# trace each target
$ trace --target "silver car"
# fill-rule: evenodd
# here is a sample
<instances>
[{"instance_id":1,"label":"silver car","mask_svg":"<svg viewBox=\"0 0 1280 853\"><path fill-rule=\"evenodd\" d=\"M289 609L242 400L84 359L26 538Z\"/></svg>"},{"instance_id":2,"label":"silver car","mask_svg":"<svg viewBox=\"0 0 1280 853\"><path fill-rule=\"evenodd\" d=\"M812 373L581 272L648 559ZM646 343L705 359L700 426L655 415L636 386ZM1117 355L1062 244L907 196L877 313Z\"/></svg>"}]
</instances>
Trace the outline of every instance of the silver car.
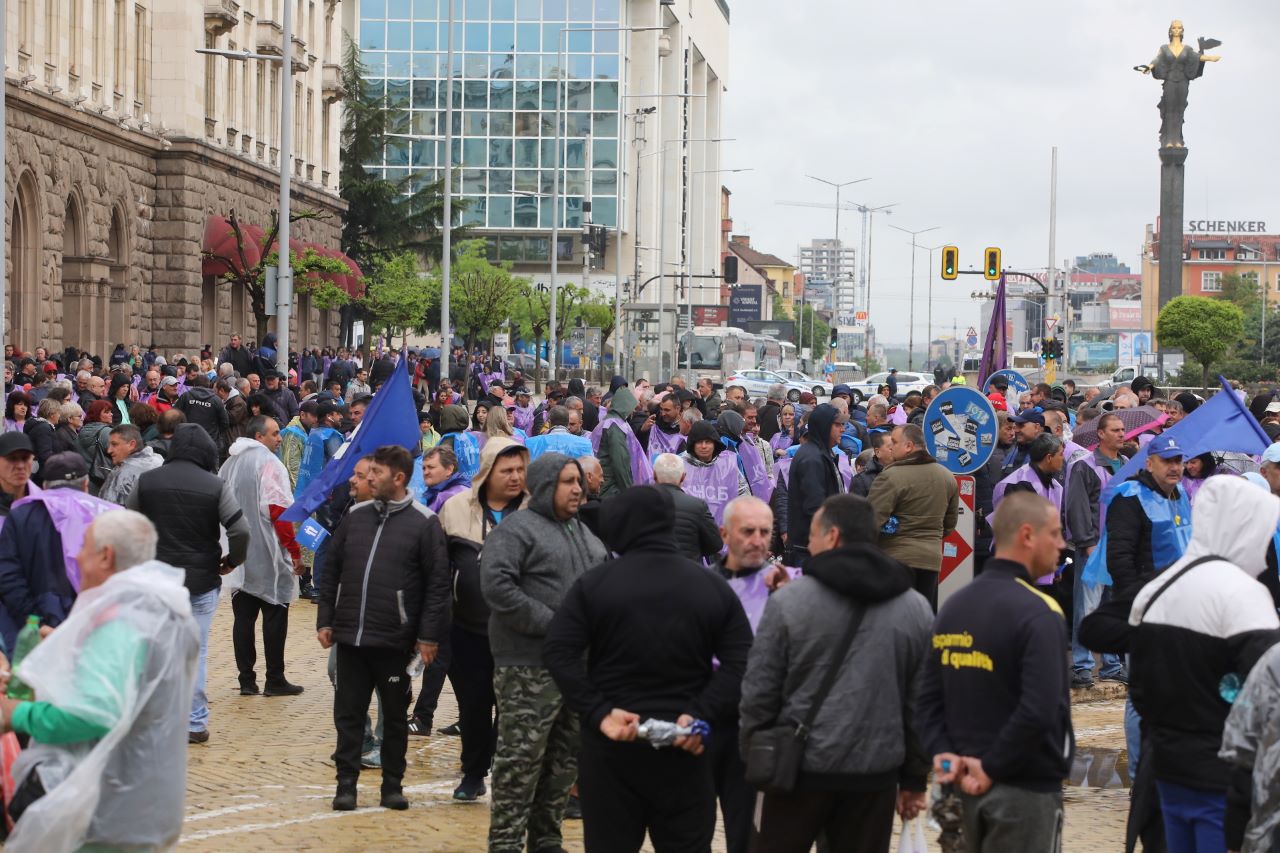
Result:
<instances>
[{"instance_id":1,"label":"silver car","mask_svg":"<svg viewBox=\"0 0 1280 853\"><path fill-rule=\"evenodd\" d=\"M855 404L876 394L879 386L887 383L889 373L885 371L871 375L861 382L848 383ZM920 373L898 371L896 375L898 397L900 398L912 391L923 392L924 388L933 383L932 377Z\"/></svg>"},{"instance_id":2,"label":"silver car","mask_svg":"<svg viewBox=\"0 0 1280 853\"><path fill-rule=\"evenodd\" d=\"M773 371L761 369L736 371L724 380L725 387L736 385L743 387L749 397L766 397L772 385L781 384L786 388L787 399L793 402L797 401L803 391L829 397L831 392L831 385L810 378L804 374L797 371ZM795 377L802 377L798 381Z\"/></svg>"}]
</instances>

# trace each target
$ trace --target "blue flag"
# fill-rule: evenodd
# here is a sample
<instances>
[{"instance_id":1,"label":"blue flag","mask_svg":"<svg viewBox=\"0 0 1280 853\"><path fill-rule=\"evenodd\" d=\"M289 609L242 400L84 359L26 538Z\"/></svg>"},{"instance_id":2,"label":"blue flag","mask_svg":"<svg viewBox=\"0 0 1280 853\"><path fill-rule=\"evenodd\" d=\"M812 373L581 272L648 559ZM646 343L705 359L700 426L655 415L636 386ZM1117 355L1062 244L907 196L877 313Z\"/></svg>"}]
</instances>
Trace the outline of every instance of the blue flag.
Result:
<instances>
[{"instance_id":1,"label":"blue flag","mask_svg":"<svg viewBox=\"0 0 1280 853\"><path fill-rule=\"evenodd\" d=\"M1173 436L1184 448L1184 460L1211 451L1262 454L1271 442L1255 418L1223 378L1219 376L1223 389L1173 427L1164 430L1163 434ZM1113 490L1146 465L1147 452L1145 446L1112 478L1101 496L1102 503L1109 500Z\"/></svg>"},{"instance_id":2,"label":"blue flag","mask_svg":"<svg viewBox=\"0 0 1280 853\"><path fill-rule=\"evenodd\" d=\"M281 519L292 522L302 522L324 504L334 489L346 483L359 459L386 445L400 445L412 453L417 450L421 435L407 371L407 361L402 358L391 377L374 396L359 427L322 470L295 499L294 503L281 515Z\"/></svg>"}]
</instances>

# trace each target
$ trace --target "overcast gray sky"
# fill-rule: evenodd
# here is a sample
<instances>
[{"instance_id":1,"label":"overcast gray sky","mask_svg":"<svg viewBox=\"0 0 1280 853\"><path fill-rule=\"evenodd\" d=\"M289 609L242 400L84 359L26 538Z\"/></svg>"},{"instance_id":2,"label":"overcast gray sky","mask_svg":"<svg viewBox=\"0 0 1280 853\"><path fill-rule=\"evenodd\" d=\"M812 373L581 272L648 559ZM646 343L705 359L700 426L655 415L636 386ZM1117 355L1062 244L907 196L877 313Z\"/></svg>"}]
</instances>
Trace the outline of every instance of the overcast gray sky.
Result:
<instances>
[{"instance_id":1,"label":"overcast gray sky","mask_svg":"<svg viewBox=\"0 0 1280 853\"><path fill-rule=\"evenodd\" d=\"M872 317L883 343L905 343L911 256L908 236L887 227L889 222L912 230L941 226L918 239L922 245L956 244L961 248L961 268L980 268L983 246L1001 246L1007 266L1042 270L1047 265L1050 151L1059 147L1057 259L1110 251L1139 272L1143 227L1158 215L1158 82L1131 69L1153 58L1173 17L1184 19L1189 45L1200 37L1218 38L1223 59L1192 84L1187 120L1187 216L1267 220L1269 233L1280 233L1280 206L1274 203L1280 120L1275 105L1280 7L1274 0L1156 2L1152 0L1079 0L1073 3L955 2L872 3L867 0L732 0L732 53L725 134L724 165L755 170L730 176L735 232L751 235L753 246L794 261L800 243L833 233L833 211L781 206L778 201L834 202L834 190L804 177L806 172L837 181L873 179L845 190L845 198L873 206L897 201L892 217L877 216L872 251ZM917 262L916 339L924 339L928 279L934 276L934 335L977 323L978 307L969 295L981 277L942 282L920 252ZM841 237L856 246L862 225L859 213L841 213Z\"/></svg>"}]
</instances>

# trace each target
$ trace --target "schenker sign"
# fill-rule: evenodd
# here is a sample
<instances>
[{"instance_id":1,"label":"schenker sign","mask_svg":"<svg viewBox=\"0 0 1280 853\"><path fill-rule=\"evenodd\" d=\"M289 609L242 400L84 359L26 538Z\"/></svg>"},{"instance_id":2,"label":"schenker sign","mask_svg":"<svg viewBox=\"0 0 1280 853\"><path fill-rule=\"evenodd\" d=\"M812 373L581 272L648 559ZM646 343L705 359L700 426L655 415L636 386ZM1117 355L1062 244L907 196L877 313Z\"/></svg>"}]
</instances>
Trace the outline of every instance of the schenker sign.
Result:
<instances>
[{"instance_id":1,"label":"schenker sign","mask_svg":"<svg viewBox=\"0 0 1280 853\"><path fill-rule=\"evenodd\" d=\"M1222 234L1267 233L1265 221L1243 220L1192 220L1187 222L1187 231L1191 233L1218 233Z\"/></svg>"}]
</instances>

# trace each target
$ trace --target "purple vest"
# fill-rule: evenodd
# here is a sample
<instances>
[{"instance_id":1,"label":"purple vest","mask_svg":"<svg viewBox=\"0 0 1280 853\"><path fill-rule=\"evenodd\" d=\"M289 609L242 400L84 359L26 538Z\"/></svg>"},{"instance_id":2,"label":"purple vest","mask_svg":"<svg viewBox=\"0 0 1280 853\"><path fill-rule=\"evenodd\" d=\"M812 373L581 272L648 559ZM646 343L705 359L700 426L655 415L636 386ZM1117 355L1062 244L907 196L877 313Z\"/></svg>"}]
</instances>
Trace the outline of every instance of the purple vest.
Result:
<instances>
[{"instance_id":1,"label":"purple vest","mask_svg":"<svg viewBox=\"0 0 1280 853\"><path fill-rule=\"evenodd\" d=\"M994 519L994 508L998 506L1007 488L1012 485L1019 483L1027 483L1031 485L1035 493L1049 500L1060 512L1062 508L1063 486L1054 480L1050 488L1046 490L1041 479L1029 463L1020 467L1008 476L995 485L993 492L993 515Z\"/></svg>"},{"instance_id":2,"label":"purple vest","mask_svg":"<svg viewBox=\"0 0 1280 853\"><path fill-rule=\"evenodd\" d=\"M534 414L534 406L523 407L516 406L511 410L512 414L513 426L528 433L532 430Z\"/></svg>"},{"instance_id":3,"label":"purple vest","mask_svg":"<svg viewBox=\"0 0 1280 853\"><path fill-rule=\"evenodd\" d=\"M837 467L843 482L843 491L847 493L850 490L854 472L848 456L846 453L837 450L835 454L837 458Z\"/></svg>"},{"instance_id":4,"label":"purple vest","mask_svg":"<svg viewBox=\"0 0 1280 853\"><path fill-rule=\"evenodd\" d=\"M445 503L452 497L457 494L467 491L471 488L469 484L462 483L458 483L442 491L434 498L428 508L438 514L442 509Z\"/></svg>"},{"instance_id":5,"label":"purple vest","mask_svg":"<svg viewBox=\"0 0 1280 853\"><path fill-rule=\"evenodd\" d=\"M721 452L710 466L695 465L685 459L685 469L686 473L682 488L686 493L702 499L707 503L718 525L722 523L724 510L728 503L738 496L739 476L736 454L726 450Z\"/></svg>"},{"instance_id":6,"label":"purple vest","mask_svg":"<svg viewBox=\"0 0 1280 853\"><path fill-rule=\"evenodd\" d=\"M759 623L769 596L769 591L763 578L771 567L767 566L745 577L732 577L726 581L740 601L746 614L753 633L757 631ZM793 579L801 576L801 570L797 568L784 567Z\"/></svg>"},{"instance_id":7,"label":"purple vest","mask_svg":"<svg viewBox=\"0 0 1280 853\"><path fill-rule=\"evenodd\" d=\"M41 490L31 488L29 495L14 502L12 509L38 501L43 503L55 528L60 535L67 576L76 592L80 591L81 577L77 556L82 546L86 530L95 518L102 513L121 508L118 505L68 488Z\"/></svg>"},{"instance_id":8,"label":"purple vest","mask_svg":"<svg viewBox=\"0 0 1280 853\"><path fill-rule=\"evenodd\" d=\"M792 445L792 438L790 433L785 431L780 431L771 437L769 441L769 445L773 451L786 450Z\"/></svg>"},{"instance_id":9,"label":"purple vest","mask_svg":"<svg viewBox=\"0 0 1280 853\"><path fill-rule=\"evenodd\" d=\"M768 502L772 496L773 484L767 467L757 447L744 439L739 445L739 454L751 494L763 501Z\"/></svg>"},{"instance_id":10,"label":"purple vest","mask_svg":"<svg viewBox=\"0 0 1280 853\"><path fill-rule=\"evenodd\" d=\"M685 437L678 431L674 433L666 433L655 424L649 431L649 446L650 454L654 456L664 453L678 454L684 451L686 441Z\"/></svg>"},{"instance_id":11,"label":"purple vest","mask_svg":"<svg viewBox=\"0 0 1280 853\"><path fill-rule=\"evenodd\" d=\"M622 430L627 440L633 485L647 485L653 482L652 465L629 424L625 420L615 415L611 415L598 424L590 436L593 452L598 455L603 429L614 427Z\"/></svg>"}]
</instances>

